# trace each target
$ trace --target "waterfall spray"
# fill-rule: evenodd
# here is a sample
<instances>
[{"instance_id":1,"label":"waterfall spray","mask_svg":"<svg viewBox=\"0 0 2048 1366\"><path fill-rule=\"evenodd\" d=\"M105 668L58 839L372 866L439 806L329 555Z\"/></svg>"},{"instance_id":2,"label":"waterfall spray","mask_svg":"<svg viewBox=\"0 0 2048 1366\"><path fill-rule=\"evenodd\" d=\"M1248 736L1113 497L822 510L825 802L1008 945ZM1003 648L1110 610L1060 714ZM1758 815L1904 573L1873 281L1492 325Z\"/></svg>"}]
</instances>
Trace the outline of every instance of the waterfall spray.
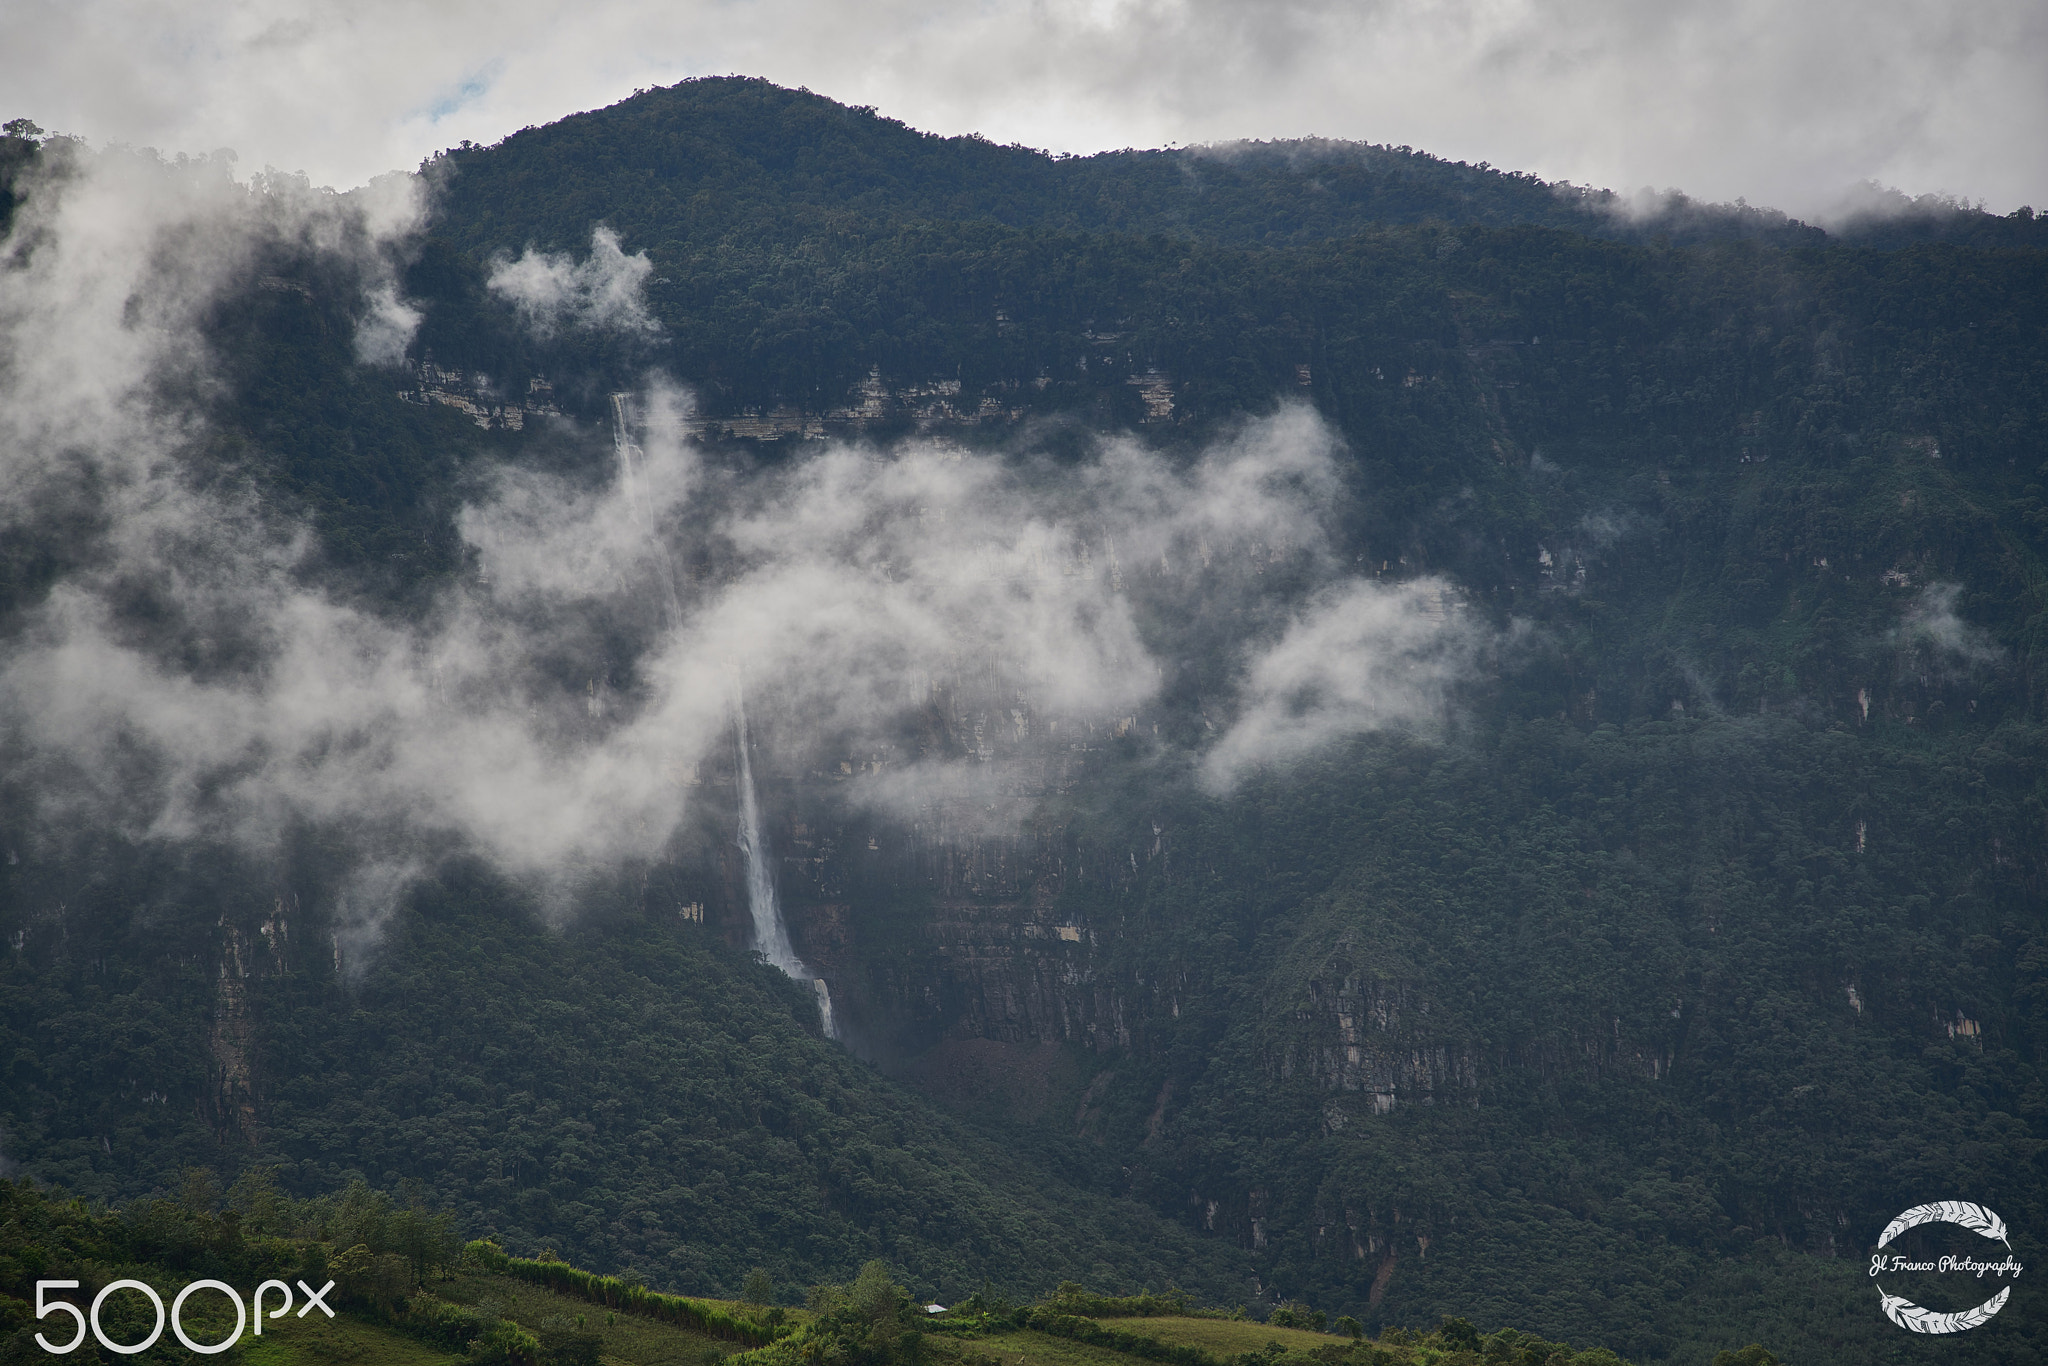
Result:
<instances>
[{"instance_id":1,"label":"waterfall spray","mask_svg":"<svg viewBox=\"0 0 2048 1366\"><path fill-rule=\"evenodd\" d=\"M747 891L756 947L769 962L794 980L810 982L817 998L822 1026L827 1038L839 1038L828 983L814 975L795 953L782 917L773 880L771 858L761 826L759 808L751 767L750 745L743 693L735 688L735 712L740 804L738 840L745 862ZM682 612L674 567L658 534L644 478L644 450L631 440L628 409L629 393L610 394L616 456L622 488L639 517L644 535L657 554L668 625L671 632L681 629Z\"/></svg>"},{"instance_id":2,"label":"waterfall spray","mask_svg":"<svg viewBox=\"0 0 2048 1366\"><path fill-rule=\"evenodd\" d=\"M653 508L644 480L644 450L631 440L628 416L629 394L621 392L609 395L613 417L615 455L622 488L640 521L642 532L659 560L659 571L668 626L671 632L680 630L682 613L674 566L655 524Z\"/></svg>"}]
</instances>

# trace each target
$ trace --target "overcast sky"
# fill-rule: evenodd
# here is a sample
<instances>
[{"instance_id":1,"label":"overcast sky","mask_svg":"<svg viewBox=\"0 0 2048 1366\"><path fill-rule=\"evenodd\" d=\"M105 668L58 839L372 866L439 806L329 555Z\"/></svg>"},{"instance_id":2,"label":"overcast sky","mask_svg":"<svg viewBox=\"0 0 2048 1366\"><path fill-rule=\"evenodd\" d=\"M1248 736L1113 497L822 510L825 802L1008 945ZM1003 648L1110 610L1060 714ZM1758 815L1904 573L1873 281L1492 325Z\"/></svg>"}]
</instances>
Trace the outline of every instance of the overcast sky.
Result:
<instances>
[{"instance_id":1,"label":"overcast sky","mask_svg":"<svg viewBox=\"0 0 2048 1366\"><path fill-rule=\"evenodd\" d=\"M346 0L0 0L0 119L26 115L52 130L178 152L234 148L246 172L269 164L345 188L466 139L483 142L691 75L748 73L876 108L920 128L1075 152L1252 137L1328 136L1388 143L1628 191L1647 186L1819 215L1859 180L1980 200L1994 212L2048 200L2048 5L2039 0L1206 0L490 0Z\"/></svg>"}]
</instances>

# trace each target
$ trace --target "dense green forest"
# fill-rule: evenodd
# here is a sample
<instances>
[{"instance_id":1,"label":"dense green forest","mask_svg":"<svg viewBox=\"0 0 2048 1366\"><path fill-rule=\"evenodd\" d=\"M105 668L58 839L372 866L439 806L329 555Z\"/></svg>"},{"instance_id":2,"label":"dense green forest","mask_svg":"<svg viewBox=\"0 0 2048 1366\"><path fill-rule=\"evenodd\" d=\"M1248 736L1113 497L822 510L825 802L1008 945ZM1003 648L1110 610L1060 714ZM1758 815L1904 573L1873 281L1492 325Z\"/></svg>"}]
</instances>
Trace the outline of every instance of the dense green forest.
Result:
<instances>
[{"instance_id":1,"label":"dense green forest","mask_svg":"<svg viewBox=\"0 0 2048 1366\"><path fill-rule=\"evenodd\" d=\"M1995 1207L2024 1258L2048 1223L2048 564L2048 248L2039 219L1927 205L1830 233L1752 208L1679 204L1633 219L1604 197L1402 149L1314 143L1068 158L925 134L806 93L738 79L690 82L429 162L429 216L389 263L419 321L404 371L358 359L367 266L288 237L270 242L205 316L221 382L172 395L206 416L183 459L317 529L303 573L393 619L417 619L473 570L455 519L496 470L601 478L614 457L607 396L659 375L690 388L712 463L738 481L796 467L826 443L940 438L1060 487L1112 435L1190 463L1255 417L1305 407L1341 439L1334 556L1380 584L1442 575L1496 643L1438 730L1346 738L1219 794L1199 774L1207 726L1229 704L1242 606L1147 629L1165 680L1139 721L1040 794L1027 830L967 846L847 810L798 760L761 762L794 935L831 975L853 1050L820 1037L810 992L754 959L723 836L692 829L664 861L584 877L573 916L459 848L419 882L359 973L342 971L334 898L348 833L307 827L274 862L127 829L39 830L33 773L1 784L5 1155L18 1173L109 1203L173 1192L187 1167L268 1171L294 1195L412 1181L470 1237L728 1298L757 1266L787 1284L843 1281L883 1257L924 1294L1039 1297L1070 1276L1116 1294L1172 1284L1257 1317L1298 1299L1377 1336L1454 1317L1700 1366L1759 1339L1790 1362L1913 1361L1925 1345L1883 1320L1864 1267L1884 1222L1911 1204L1952 1197ZM592 263L599 226L644 258L645 326L534 328L492 278L529 252ZM88 555L68 524L44 522L0 545L0 621L17 633ZM400 401L426 360L518 389L544 375L565 416L486 430L450 404ZM2022 1362L2041 1353L2041 1300L2024 1277L1997 1321L1945 1344L1957 1361ZM873 1287L816 1307L864 1343L885 1298ZM67 151L8 139L5 173L22 179ZM138 589L137 622L181 619Z\"/></svg>"},{"instance_id":2,"label":"dense green forest","mask_svg":"<svg viewBox=\"0 0 2048 1366\"><path fill-rule=\"evenodd\" d=\"M332 949L294 908L237 905L256 878L249 868L170 869L141 849L104 848L93 861L115 872L90 889L10 888L29 905L65 895L64 945L23 946L7 984L7 1016L22 1038L15 1056L9 1153L32 1155L36 1174L93 1199L175 1184L183 1167L228 1151L260 1154L287 1188L321 1192L349 1179L424 1182L470 1232L528 1250L552 1244L604 1267L636 1267L658 1285L735 1292L750 1266L801 1281L883 1254L946 1286L1048 1286L1046 1260L1112 1285L1177 1280L1214 1297L1247 1293L1231 1254L1126 1201L1105 1202L1046 1178L818 1039L805 992L688 923L644 913L630 885L593 897L580 929L562 935L541 924L532 901L481 869L453 870L436 891L422 893L371 975L355 984L319 970ZM257 932L231 945L249 978L221 998L216 944L222 916L253 917ZM179 1022L213 1015L216 1032L193 1034ZM126 909L148 896L159 905L146 919Z\"/></svg>"}]
</instances>

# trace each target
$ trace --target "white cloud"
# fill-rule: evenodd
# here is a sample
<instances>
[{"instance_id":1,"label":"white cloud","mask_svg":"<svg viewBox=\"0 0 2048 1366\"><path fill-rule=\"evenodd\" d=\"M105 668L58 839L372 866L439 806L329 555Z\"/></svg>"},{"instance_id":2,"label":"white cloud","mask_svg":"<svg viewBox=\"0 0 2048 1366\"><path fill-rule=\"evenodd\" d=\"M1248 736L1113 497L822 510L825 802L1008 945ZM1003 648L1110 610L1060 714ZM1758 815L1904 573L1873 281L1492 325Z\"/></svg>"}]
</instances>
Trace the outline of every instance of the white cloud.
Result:
<instances>
[{"instance_id":1,"label":"white cloud","mask_svg":"<svg viewBox=\"0 0 2048 1366\"><path fill-rule=\"evenodd\" d=\"M445 848L469 848L512 872L545 880L660 852L692 808L686 772L730 747L731 704L740 685L785 753L887 740L944 682L1049 723L1102 724L1146 706L1162 679L1146 625L1232 593L1256 622L1335 574L1326 526L1341 492L1336 439L1309 408L1293 404L1182 462L1119 439L1083 462L1050 465L913 441L886 452L840 445L750 473L706 464L676 433L687 399L656 390L643 442L609 480L579 483L507 466L457 518L480 572L416 618L393 617L323 590L307 573L308 535L251 496L225 490L190 462L205 420L166 400L165 377L213 385L200 321L282 241L356 266L366 353L408 327L372 225L403 229L408 215L275 176L237 186L220 166L105 153L35 190L7 247L18 264L0 275L0 484L12 531L62 546L67 568L19 617L0 666L0 741L12 779L53 824L109 824L139 839L224 842L263 853L301 824L333 833L358 860L335 902L349 950L367 947L398 886ZM1358 584L1333 587L1250 670L1246 714L1226 738L1213 772L1295 753L1322 738L1415 715L1454 657L1432 647L1420 588L1387 593ZM988 794L982 756L930 753L861 788L866 800L897 812L954 793ZM529 297L602 313L623 257L537 273Z\"/></svg>"},{"instance_id":2,"label":"white cloud","mask_svg":"<svg viewBox=\"0 0 2048 1366\"><path fill-rule=\"evenodd\" d=\"M407 349L421 320L421 312L400 300L395 285L386 284L370 294L364 314L358 324L355 340L356 355L365 363L380 366L395 366L405 359Z\"/></svg>"},{"instance_id":3,"label":"white cloud","mask_svg":"<svg viewBox=\"0 0 2048 1366\"><path fill-rule=\"evenodd\" d=\"M1957 583L1932 583L1920 591L1908 605L1897 628L1892 631L1892 644L1902 652L1902 667L1910 660L1944 677L1957 677L2002 659L2005 652L1987 632L1965 621L1955 609L1963 588Z\"/></svg>"},{"instance_id":4,"label":"white cloud","mask_svg":"<svg viewBox=\"0 0 2048 1366\"><path fill-rule=\"evenodd\" d=\"M105 480L111 497L139 499L132 511L167 517L166 489L151 481L167 451L187 430L157 405L155 384L172 375L203 377L210 361L196 330L200 313L231 285L248 283L261 253L278 248L321 252L348 263L386 309L370 309L370 331L403 323L382 243L410 228L418 201L386 184L343 195L312 189L296 177L268 174L237 184L227 158L166 161L151 155L120 151L98 154L64 146L47 155L43 180L27 186L4 251L12 267L0 275L0 392L11 397L0 416L0 525L41 514L49 500L73 497L82 471ZM123 529L151 524L122 517Z\"/></svg>"},{"instance_id":5,"label":"white cloud","mask_svg":"<svg viewBox=\"0 0 2048 1366\"><path fill-rule=\"evenodd\" d=\"M1278 641L1257 654L1246 669L1239 716L1206 756L1203 775L1212 790L1227 790L1249 769L1298 757L1342 739L1383 729L1428 727L1444 718L1449 686L1470 674L1481 633L1466 617L1454 590L1442 579L1426 578L1393 585L1354 579L1332 585L1300 610Z\"/></svg>"},{"instance_id":6,"label":"white cloud","mask_svg":"<svg viewBox=\"0 0 2048 1366\"><path fill-rule=\"evenodd\" d=\"M884 0L856 6L785 0L744 5L604 0L570 9L533 0L460 0L426 7L389 0L226 0L210 6L166 6L153 0L79 0L15 8L0 61L0 85L38 122L92 137L196 150L232 144L251 161L306 168L319 180L350 185L468 138L482 142L688 76L742 71L878 107L923 128L1072 151L1255 137L1333 136L1397 144L1630 192L1646 184L1814 214L1861 180L1986 199L1995 210L2048 201L2048 152L2034 132L2048 122L2048 11L2030 0L1931 5L1918 0L1770 4L1760 0L1276 0L1050 0L998 7L964 0Z\"/></svg>"},{"instance_id":7,"label":"white cloud","mask_svg":"<svg viewBox=\"0 0 2048 1366\"><path fill-rule=\"evenodd\" d=\"M648 333L657 327L646 313L643 291L653 266L643 251L627 256L613 230L600 225L593 230L590 254L580 263L565 255L535 252L530 246L517 261L501 260L495 263L487 286L514 304L536 335L545 338L564 328Z\"/></svg>"},{"instance_id":8,"label":"white cloud","mask_svg":"<svg viewBox=\"0 0 2048 1366\"><path fill-rule=\"evenodd\" d=\"M602 2L569 10L532 0L434 5L273 0L174 8L139 0L85 0L12 14L0 82L36 121L92 137L179 147L235 145L247 159L306 168L317 178L350 185L466 138L484 141L687 76L739 71L873 105L921 127L1079 152L1177 141L1311 135L1384 141L1618 189L1677 185L1698 199L1746 199L1817 214L1862 179L1988 200L1995 210L2048 199L2048 153L2032 132L2048 122L2048 13L2028 0L1945 6L1902 0L1786 6L1753 0L1451 0L1279 0L1156 0L1103 4L1051 0L1015 6L894 0L859 6L792 0L749 4Z\"/></svg>"}]
</instances>

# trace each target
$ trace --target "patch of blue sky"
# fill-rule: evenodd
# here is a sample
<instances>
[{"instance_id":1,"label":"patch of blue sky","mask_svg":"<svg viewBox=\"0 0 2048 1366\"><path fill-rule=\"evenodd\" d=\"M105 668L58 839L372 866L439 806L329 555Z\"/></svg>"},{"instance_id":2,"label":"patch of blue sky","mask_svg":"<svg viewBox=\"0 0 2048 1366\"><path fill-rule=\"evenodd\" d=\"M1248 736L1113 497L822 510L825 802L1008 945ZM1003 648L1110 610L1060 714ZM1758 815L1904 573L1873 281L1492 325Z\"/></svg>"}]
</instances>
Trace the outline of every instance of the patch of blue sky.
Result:
<instances>
[{"instance_id":1,"label":"patch of blue sky","mask_svg":"<svg viewBox=\"0 0 2048 1366\"><path fill-rule=\"evenodd\" d=\"M494 62L489 66L470 76L452 90L442 95L427 106L424 112L429 123L438 123L479 100L487 93L498 75L501 63Z\"/></svg>"}]
</instances>

